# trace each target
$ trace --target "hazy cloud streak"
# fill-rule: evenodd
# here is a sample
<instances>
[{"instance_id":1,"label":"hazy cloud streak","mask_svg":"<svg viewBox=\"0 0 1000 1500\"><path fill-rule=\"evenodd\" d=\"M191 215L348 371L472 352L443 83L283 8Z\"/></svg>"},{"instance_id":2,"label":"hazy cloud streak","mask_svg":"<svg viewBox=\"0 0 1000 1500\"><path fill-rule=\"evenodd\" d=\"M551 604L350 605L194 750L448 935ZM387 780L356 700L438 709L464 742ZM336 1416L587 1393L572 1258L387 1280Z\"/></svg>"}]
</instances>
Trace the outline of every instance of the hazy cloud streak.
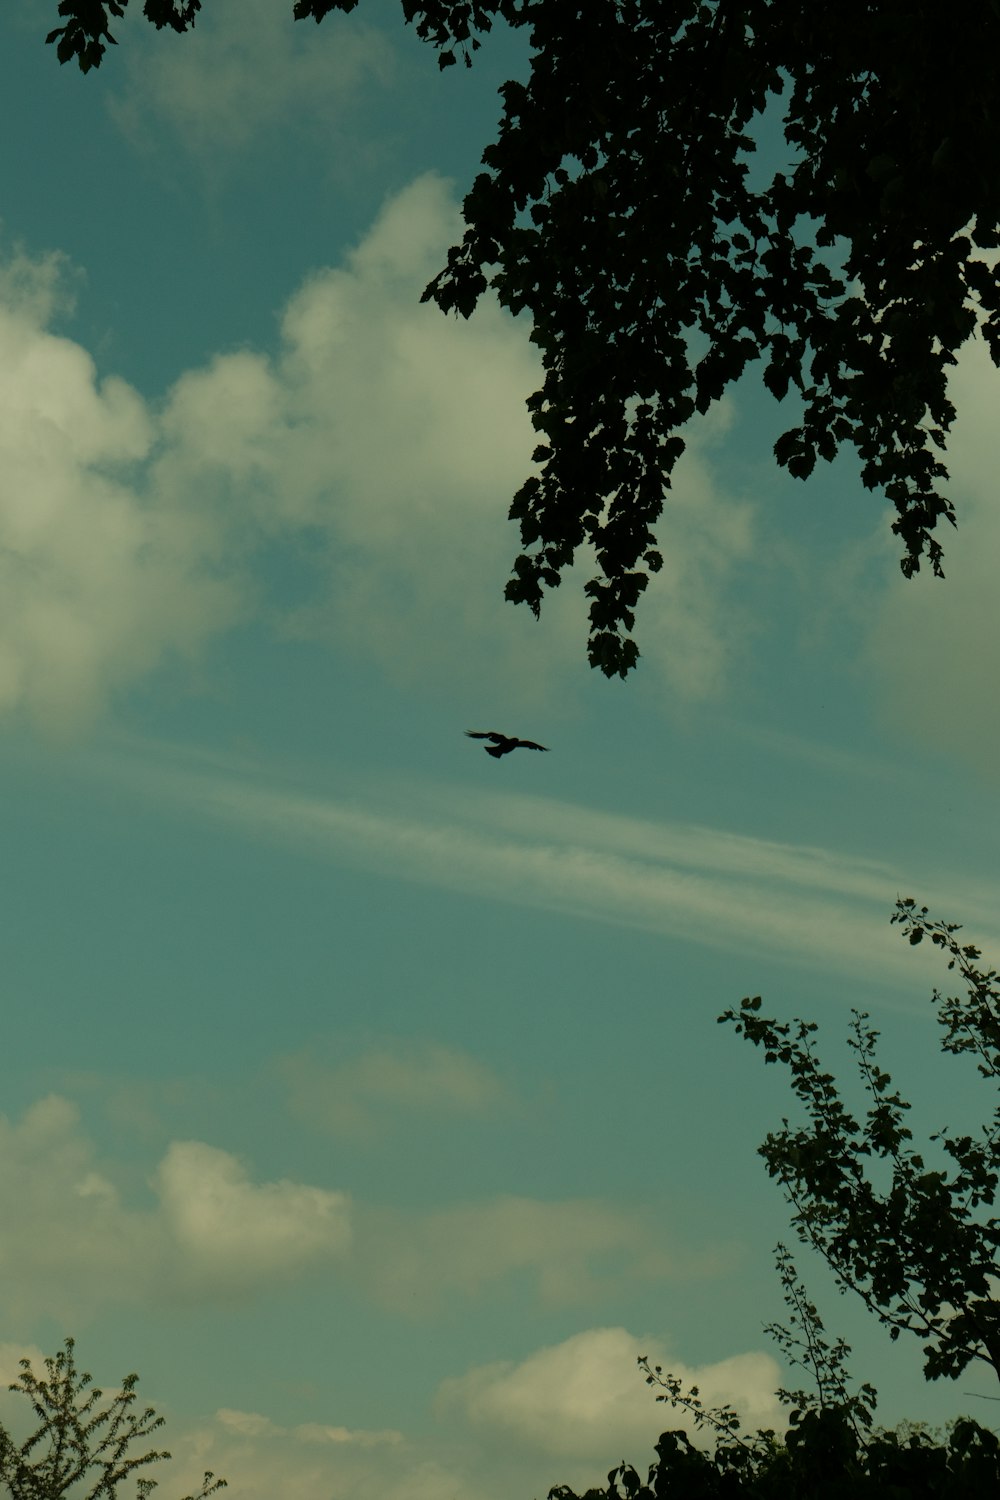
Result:
<instances>
[{"instance_id":1,"label":"hazy cloud streak","mask_svg":"<svg viewBox=\"0 0 1000 1500\"><path fill-rule=\"evenodd\" d=\"M791 845L699 826L609 815L552 799L465 794L419 782L407 790L407 811L393 812L386 788L363 790L348 800L278 786L240 771L169 760L157 765L147 754L107 759L103 769L147 796L170 797L198 814L318 857L350 863L394 877L693 941L717 948L759 952L809 966L913 986L914 958L888 926L887 917L898 894L929 896L946 889L981 940L988 939L998 901L980 885L973 891L924 871L918 878L889 865L807 845Z\"/></svg>"}]
</instances>

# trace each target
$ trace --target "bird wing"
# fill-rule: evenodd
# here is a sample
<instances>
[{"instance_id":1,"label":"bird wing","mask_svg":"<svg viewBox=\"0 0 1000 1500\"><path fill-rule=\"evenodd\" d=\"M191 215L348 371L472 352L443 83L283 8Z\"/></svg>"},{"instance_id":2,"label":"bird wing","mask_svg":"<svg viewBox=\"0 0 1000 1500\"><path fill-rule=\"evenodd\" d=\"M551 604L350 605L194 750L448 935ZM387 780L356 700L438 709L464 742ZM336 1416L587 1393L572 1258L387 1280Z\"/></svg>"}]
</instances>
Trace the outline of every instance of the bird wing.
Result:
<instances>
[{"instance_id":1,"label":"bird wing","mask_svg":"<svg viewBox=\"0 0 1000 1500\"><path fill-rule=\"evenodd\" d=\"M497 732L465 731L466 735L473 738L488 739L498 743L503 741L509 737Z\"/></svg>"},{"instance_id":2,"label":"bird wing","mask_svg":"<svg viewBox=\"0 0 1000 1500\"><path fill-rule=\"evenodd\" d=\"M549 747L543 746L537 743L519 739L515 742L518 747L529 748L538 751L547 751Z\"/></svg>"}]
</instances>

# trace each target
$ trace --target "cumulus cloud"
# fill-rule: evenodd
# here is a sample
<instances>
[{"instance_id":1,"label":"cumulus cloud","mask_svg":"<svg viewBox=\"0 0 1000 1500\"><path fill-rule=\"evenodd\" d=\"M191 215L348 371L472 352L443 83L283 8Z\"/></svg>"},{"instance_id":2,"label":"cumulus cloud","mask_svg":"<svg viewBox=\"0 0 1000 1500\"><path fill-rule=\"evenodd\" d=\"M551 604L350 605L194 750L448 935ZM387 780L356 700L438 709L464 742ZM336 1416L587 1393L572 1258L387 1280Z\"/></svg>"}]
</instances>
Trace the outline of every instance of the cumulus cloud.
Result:
<instances>
[{"instance_id":1,"label":"cumulus cloud","mask_svg":"<svg viewBox=\"0 0 1000 1500\"><path fill-rule=\"evenodd\" d=\"M141 397L120 379L97 380L94 364L79 345L50 333L42 325L58 305L58 265L50 258L33 267L21 257L8 264L0 291L0 712L21 711L36 723L61 730L84 719L114 690L147 673L168 654L193 652L207 635L229 626L240 613L239 589L212 572L202 523L192 523L179 509L154 509L141 502L130 474L150 454L153 426Z\"/></svg>"},{"instance_id":2,"label":"cumulus cloud","mask_svg":"<svg viewBox=\"0 0 1000 1500\"><path fill-rule=\"evenodd\" d=\"M98 1167L93 1146L79 1129L79 1113L71 1102L53 1094L33 1104L16 1123L0 1115L0 1297L9 1316L21 1317L42 1311L68 1318L82 1306L87 1308L107 1290L117 1286L128 1296L152 1271L157 1248L155 1231L148 1216L124 1211L114 1185Z\"/></svg>"},{"instance_id":3,"label":"cumulus cloud","mask_svg":"<svg viewBox=\"0 0 1000 1500\"><path fill-rule=\"evenodd\" d=\"M343 1259L350 1243L350 1204L343 1194L294 1182L254 1183L243 1165L228 1153L199 1142L174 1142L150 1178L158 1203L152 1209L132 1207L122 1199L114 1167L100 1162L71 1101L52 1094L32 1105L16 1123L0 1115L0 1301L9 1316L26 1317L42 1312L70 1322L107 1302L192 1300L252 1294Z\"/></svg>"},{"instance_id":4,"label":"cumulus cloud","mask_svg":"<svg viewBox=\"0 0 1000 1500\"><path fill-rule=\"evenodd\" d=\"M501 598L518 537L505 518L510 497L530 469L535 437L523 403L540 378L527 329L487 301L467 325L418 300L459 229L458 212L448 184L429 173L389 199L367 235L337 266L310 275L284 308L277 351L233 350L182 374L156 406L113 375L101 380L84 348L46 326L58 303L58 259L9 261L0 283L0 712L21 711L35 722L63 727L85 719L166 660L190 657L242 619L262 616L283 637L319 640L407 681L480 690L484 672L515 696L541 699L583 659L585 604L577 581L549 598L543 627ZM694 433L667 510L667 567L647 595L648 653L680 694L695 698L720 689L741 624L724 603L730 572L750 548L749 512L716 493L707 459L708 443ZM268 596L265 581L290 548L298 558L307 547L311 575L293 609Z\"/></svg>"},{"instance_id":5,"label":"cumulus cloud","mask_svg":"<svg viewBox=\"0 0 1000 1500\"><path fill-rule=\"evenodd\" d=\"M565 587L546 597L542 625L502 601L502 590L520 541L517 530L504 521L510 498L530 472L536 436L523 404L542 376L522 324L514 324L487 298L468 326L442 319L433 307L403 305L396 289L424 283L440 267L461 226L442 184L425 177L394 199L344 269L319 273L291 301L284 322L287 376L298 388L294 411L307 413L309 393L319 393L336 427L336 453L310 464L311 471L341 476L329 600L293 614L289 629L347 642L405 680L430 679L469 689L479 686L487 651L491 678L529 701L542 701L555 680L582 666L587 628L582 583L596 565L585 547ZM749 505L723 497L712 479L710 456L729 419L722 409L691 428L662 522L666 564L643 597L644 651L674 691L686 698L708 697L721 689L747 624L727 599L732 571L751 549L752 517ZM302 497L303 519L317 520L313 502ZM317 411L310 429L322 434L322 413ZM372 431L371 411L380 413L378 436Z\"/></svg>"},{"instance_id":6,"label":"cumulus cloud","mask_svg":"<svg viewBox=\"0 0 1000 1500\"><path fill-rule=\"evenodd\" d=\"M344 266L312 276L289 304L283 323L282 381L290 394L289 459L282 467L281 505L296 524L317 527L325 539L324 590L287 615L282 626L289 635L317 639L370 660L399 680L447 685L450 692L481 683L484 654L489 653L491 677L513 685L537 675L541 693L555 667L580 655L582 636L560 633L558 614L541 638L531 618L503 603L502 592L516 538L505 519L510 497L529 469L534 436L524 405L539 372L526 332L487 301L469 324L446 318L417 299L460 228L455 206L443 181L426 176L394 198Z\"/></svg>"},{"instance_id":7,"label":"cumulus cloud","mask_svg":"<svg viewBox=\"0 0 1000 1500\"><path fill-rule=\"evenodd\" d=\"M641 1469L654 1458L653 1443L666 1426L692 1431L687 1415L656 1402L635 1364L640 1353L676 1373L685 1385L698 1384L705 1405L734 1405L749 1429L784 1426L773 1392L781 1377L777 1365L766 1354L750 1352L694 1368L668 1357L658 1340L639 1341L622 1328L597 1328L578 1333L559 1344L531 1352L521 1361L484 1364L441 1383L434 1399L434 1428L421 1432L347 1427L334 1419L286 1426L259 1412L221 1408L211 1419L169 1426L172 1490L195 1489L205 1468L227 1477L232 1491L247 1500L314 1500L317 1495L344 1500L357 1493L376 1493L391 1500L505 1500L512 1494L542 1494L552 1485L568 1483L580 1490L603 1482L608 1469L624 1456Z\"/></svg>"},{"instance_id":8,"label":"cumulus cloud","mask_svg":"<svg viewBox=\"0 0 1000 1500\"><path fill-rule=\"evenodd\" d=\"M245 1168L228 1153L197 1141L173 1142L155 1173L153 1184L159 1197L166 1231L178 1248L185 1273L199 1284L207 1276L230 1288L248 1286L340 1256L349 1246L351 1234L348 1199L342 1194L285 1180L261 1185L252 1183Z\"/></svg>"},{"instance_id":9,"label":"cumulus cloud","mask_svg":"<svg viewBox=\"0 0 1000 1500\"><path fill-rule=\"evenodd\" d=\"M530 453L531 432L522 404L534 371L524 331L493 309L462 329L419 301L420 291L454 232L458 214L445 183L428 175L389 202L368 235L339 268L311 276L288 304L277 358L253 351L231 352L181 376L156 411L120 379L100 380L86 351L43 326L55 310L56 262L10 263L0 289L0 550L0 711L20 710L36 723L65 727L101 710L109 698L178 653L191 654L250 613L256 600L249 567L273 550L309 539L316 565L315 590L289 619L272 610L271 622L286 633L316 635L404 672L444 674L462 658L467 673L475 669L460 645L463 625L482 644L509 612L486 604L488 576L499 602L504 553L498 544L505 498Z\"/></svg>"},{"instance_id":10,"label":"cumulus cloud","mask_svg":"<svg viewBox=\"0 0 1000 1500\"><path fill-rule=\"evenodd\" d=\"M1000 443L996 415L1000 394L1000 373L992 363L981 339L964 346L949 389L958 413L947 457L959 528L943 527L945 580L934 579L926 569L913 580L895 580L871 625L866 655L878 681L880 698L888 722L909 729L934 748L960 756L991 781L997 777L996 743L1000 737L1000 702L994 688L1000 671L1000 594L996 576L1000 545L1000 521L996 477L1000 464Z\"/></svg>"},{"instance_id":11,"label":"cumulus cloud","mask_svg":"<svg viewBox=\"0 0 1000 1500\"><path fill-rule=\"evenodd\" d=\"M403 1442L403 1434L395 1429L351 1429L344 1426L313 1422L301 1424L288 1428L275 1423L265 1415L230 1409L220 1409L215 1414L215 1419L224 1429L245 1436L292 1437L304 1443L321 1445L352 1446L368 1449L385 1445L395 1446Z\"/></svg>"},{"instance_id":12,"label":"cumulus cloud","mask_svg":"<svg viewBox=\"0 0 1000 1500\"><path fill-rule=\"evenodd\" d=\"M405 1044L388 1044L342 1061L326 1063L313 1049L285 1057L276 1065L288 1088L291 1111L315 1127L356 1138L370 1136L407 1115L476 1115L498 1107L506 1097L502 1084L487 1066L459 1049L413 1039Z\"/></svg>"},{"instance_id":13,"label":"cumulus cloud","mask_svg":"<svg viewBox=\"0 0 1000 1500\"><path fill-rule=\"evenodd\" d=\"M146 1177L154 1202L136 1206L122 1187L122 1164L100 1159L71 1100L52 1094L31 1106L17 1122L0 1115L0 1309L12 1318L28 1318L42 1312L71 1324L105 1305L186 1305L260 1296L309 1275L359 1287L381 1307L421 1316L450 1303L523 1279L532 1295L551 1305L572 1305L626 1284L710 1275L722 1264L717 1254L700 1250L696 1263L664 1250L661 1233L635 1209L595 1199L551 1201L509 1195L411 1211L365 1204L329 1188L287 1179L258 1183L237 1156L201 1141L173 1141Z\"/></svg>"},{"instance_id":14,"label":"cumulus cloud","mask_svg":"<svg viewBox=\"0 0 1000 1500\"><path fill-rule=\"evenodd\" d=\"M774 1394L782 1379L777 1362L764 1352L749 1352L699 1367L689 1367L668 1354L657 1340L638 1339L621 1327L585 1330L555 1345L537 1350L519 1362L503 1361L473 1368L461 1377L445 1380L438 1393L438 1407L443 1413L459 1410L472 1427L499 1445L513 1446L553 1459L551 1483L578 1483L581 1488L597 1483L609 1466L624 1455L640 1469L653 1458L652 1447L662 1430L677 1427L695 1435L689 1414L656 1401L636 1364L640 1354L677 1376L686 1390L696 1384L704 1406L733 1406L748 1429L784 1427L782 1412Z\"/></svg>"},{"instance_id":15,"label":"cumulus cloud","mask_svg":"<svg viewBox=\"0 0 1000 1500\"><path fill-rule=\"evenodd\" d=\"M418 1444L392 1428L366 1430L319 1422L284 1426L259 1413L219 1409L212 1419L171 1430L171 1485L176 1492L196 1489L205 1468L228 1479L230 1491L245 1500L317 1500L348 1500L360 1493L374 1493L388 1500L487 1500L483 1492L463 1471L462 1455L449 1451L451 1444Z\"/></svg>"},{"instance_id":16,"label":"cumulus cloud","mask_svg":"<svg viewBox=\"0 0 1000 1500\"><path fill-rule=\"evenodd\" d=\"M435 1464L398 1430L353 1428L330 1421L283 1426L262 1413L222 1408L203 1420L177 1420L152 1391L140 1390L144 1404L148 1397L168 1423L160 1438L167 1437L172 1458L165 1467L166 1491L175 1495L196 1493L206 1469L227 1480L230 1491L245 1500L314 1500L321 1496L342 1500L368 1490L400 1500L409 1500L410 1495L474 1497L441 1462ZM11 1394L0 1390L0 1415L6 1428L21 1442L31 1433L30 1408L23 1395ZM13 1379L19 1374L15 1356L28 1354L36 1374L44 1374L44 1356L36 1349L0 1344L0 1373ZM95 1371L107 1400L118 1387L117 1381ZM449 1486L435 1491L428 1482L433 1472ZM77 1349L78 1367L83 1367L86 1359Z\"/></svg>"},{"instance_id":17,"label":"cumulus cloud","mask_svg":"<svg viewBox=\"0 0 1000 1500\"><path fill-rule=\"evenodd\" d=\"M212 1416L187 1421L170 1415L153 1391L144 1393L166 1417L171 1460L165 1477L172 1494L195 1492L206 1468L228 1480L230 1491L245 1500L316 1500L347 1500L361 1492L395 1500L507 1500L514 1494L542 1494L553 1484L569 1482L581 1490L602 1481L609 1467L625 1456L641 1468L652 1459L652 1444L665 1426L688 1426L683 1415L655 1402L636 1367L636 1355L643 1352L678 1374L685 1384L697 1383L707 1404L729 1402L737 1407L748 1426L781 1424L770 1395L779 1373L768 1357L750 1353L692 1369L666 1357L657 1340L641 1343L621 1328L592 1329L527 1355L522 1361L481 1365L441 1384L432 1403L435 1421L413 1432L390 1426L368 1428L341 1423L335 1409L314 1421L283 1425L261 1411L220 1408ZM44 1365L38 1349L1 1345L0 1374L17 1376L17 1358L27 1353L37 1373ZM0 1395L4 1424L21 1433L23 1397ZM98 1383L106 1392L116 1388L116 1380L100 1377Z\"/></svg>"}]
</instances>

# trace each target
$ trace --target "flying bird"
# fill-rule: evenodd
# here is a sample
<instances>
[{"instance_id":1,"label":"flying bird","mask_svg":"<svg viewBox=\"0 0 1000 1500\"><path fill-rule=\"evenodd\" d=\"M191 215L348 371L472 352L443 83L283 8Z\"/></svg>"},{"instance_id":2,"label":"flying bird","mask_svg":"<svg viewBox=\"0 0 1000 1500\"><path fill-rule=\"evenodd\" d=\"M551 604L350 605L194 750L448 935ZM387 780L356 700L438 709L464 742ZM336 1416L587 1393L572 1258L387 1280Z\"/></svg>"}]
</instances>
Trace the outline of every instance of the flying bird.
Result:
<instances>
[{"instance_id":1,"label":"flying bird","mask_svg":"<svg viewBox=\"0 0 1000 1500\"><path fill-rule=\"evenodd\" d=\"M500 757L518 748L527 748L538 751L547 751L548 747L543 746L534 742L507 736L498 732L465 731L468 737L492 740L493 744L484 746L486 753L496 758Z\"/></svg>"}]
</instances>

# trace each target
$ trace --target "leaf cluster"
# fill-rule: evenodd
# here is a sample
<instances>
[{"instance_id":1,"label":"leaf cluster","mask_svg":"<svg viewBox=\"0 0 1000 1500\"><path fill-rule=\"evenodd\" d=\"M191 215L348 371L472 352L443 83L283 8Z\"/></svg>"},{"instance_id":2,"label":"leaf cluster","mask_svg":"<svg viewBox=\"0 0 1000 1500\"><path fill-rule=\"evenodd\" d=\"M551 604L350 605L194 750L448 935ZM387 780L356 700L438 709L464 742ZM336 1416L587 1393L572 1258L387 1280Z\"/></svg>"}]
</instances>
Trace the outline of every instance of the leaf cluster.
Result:
<instances>
[{"instance_id":1,"label":"leaf cluster","mask_svg":"<svg viewBox=\"0 0 1000 1500\"><path fill-rule=\"evenodd\" d=\"M634 1467L624 1461L609 1472L607 1488L588 1490L582 1498L567 1486L554 1487L549 1500L717 1500L871 1500L968 1500L997 1493L1000 1485L1000 1444L994 1434L968 1418L955 1422L945 1442L938 1442L920 1429L880 1432L864 1440L858 1437L847 1414L835 1406L805 1413L780 1442L771 1434L758 1434L759 1441L745 1446L721 1443L711 1452L697 1448L683 1431L664 1432L655 1446L657 1457L644 1482Z\"/></svg>"},{"instance_id":2,"label":"leaf cluster","mask_svg":"<svg viewBox=\"0 0 1000 1500\"><path fill-rule=\"evenodd\" d=\"M682 1429L664 1432L656 1445L657 1459L644 1484L635 1468L624 1461L609 1472L607 1489L590 1489L582 1500L732 1500L847 1500L856 1495L878 1500L960 1500L995 1492L1000 1481L1000 1445L994 1433L963 1417L953 1424L946 1440L941 1442L921 1425L903 1422L896 1429L872 1431L876 1392L868 1383L851 1393L846 1359L851 1351L841 1338L830 1344L816 1306L809 1300L786 1248L778 1245L776 1259L791 1327L769 1327L787 1358L810 1375L812 1390L778 1390L778 1398L790 1409L787 1430L781 1438L771 1428L744 1435L737 1412L728 1406L705 1408L696 1385L684 1390L681 1380L640 1356L638 1363L648 1384L663 1387L658 1399L690 1414L697 1433L707 1432L715 1439L712 1451L695 1445ZM568 1486L551 1489L548 1500L580 1500Z\"/></svg>"},{"instance_id":3,"label":"leaf cluster","mask_svg":"<svg viewBox=\"0 0 1000 1500\"><path fill-rule=\"evenodd\" d=\"M789 1314L789 1325L771 1324L764 1328L775 1340L789 1362L805 1371L810 1377L812 1389L778 1389L778 1398L790 1411L792 1425L800 1421L803 1413L836 1409L851 1426L859 1442L871 1428L877 1400L875 1388L867 1382L851 1392L847 1364L850 1347L841 1337L830 1343L817 1307L809 1298L799 1278L790 1254L783 1244L776 1246L775 1257L784 1300Z\"/></svg>"},{"instance_id":4,"label":"leaf cluster","mask_svg":"<svg viewBox=\"0 0 1000 1500\"><path fill-rule=\"evenodd\" d=\"M433 0L401 0L405 23L414 25L418 35L438 49L438 66L442 70L455 64L459 54L467 67L472 67L472 54L481 47L480 35L490 32L495 17L499 16L513 24L518 24L523 6L521 0ZM295 0L294 19L312 18L318 23L333 10L349 11L354 9L359 0Z\"/></svg>"},{"instance_id":5,"label":"leaf cluster","mask_svg":"<svg viewBox=\"0 0 1000 1500\"><path fill-rule=\"evenodd\" d=\"M472 66L472 54L481 47L480 34L489 33L496 15L516 23L522 6L515 0L402 0L404 22L414 25L418 35L438 48L438 65L442 70L456 63L456 48L467 66ZM76 60L83 73L100 65L109 44L116 45L116 39L110 34L109 17L121 18L130 0L59 0L58 13L67 22L46 35L46 43L56 43L59 63ZM180 34L193 27L204 0L144 0L143 15L159 29L169 27ZM294 20L312 19L318 24L332 12L351 13L357 6L359 0L294 0L292 15Z\"/></svg>"},{"instance_id":6,"label":"leaf cluster","mask_svg":"<svg viewBox=\"0 0 1000 1500\"><path fill-rule=\"evenodd\" d=\"M118 45L110 30L109 17L122 18L129 0L59 0L58 16L66 18L65 24L50 31L45 39L48 44L55 44L60 65L75 59L84 74L100 65L108 45ZM143 14L158 30L167 27L179 33L194 25L195 17L201 8L202 0L144 0Z\"/></svg>"},{"instance_id":7,"label":"leaf cluster","mask_svg":"<svg viewBox=\"0 0 1000 1500\"><path fill-rule=\"evenodd\" d=\"M833 1076L822 1068L814 1041L816 1023L781 1023L761 1015L759 995L719 1017L764 1053L765 1062L785 1065L806 1121L768 1134L759 1150L770 1176L778 1181L794 1213L793 1224L801 1241L815 1249L832 1269L841 1290L857 1293L896 1339L905 1330L922 1338L927 1378L955 1377L973 1361L988 1363L1000 1376L1000 1305L994 1293L1000 1270L1000 1221L993 1212L1000 1175L1000 1109L992 1107L977 1134L954 1133L944 1126L929 1137L941 1164L932 1166L915 1147L907 1120L910 1107L877 1061L878 1034L864 1012L852 1011L850 1043L868 1105L862 1118L849 1109ZM1000 1078L1000 992L995 971L978 968L979 950L958 941L956 924L934 922L908 898L898 902L894 918L912 945L927 937L948 955L948 967L960 973L967 989L963 997L934 996L944 1052L973 1056L984 1081Z\"/></svg>"},{"instance_id":8,"label":"leaf cluster","mask_svg":"<svg viewBox=\"0 0 1000 1500\"><path fill-rule=\"evenodd\" d=\"M708 1433L715 1443L711 1449L697 1446L683 1429L664 1432L656 1445L657 1462L650 1466L646 1482L625 1460L609 1472L607 1488L590 1490L581 1498L565 1485L551 1489L548 1500L767 1500L848 1500L856 1496L880 1500L966 1500L1000 1492L1000 1442L993 1432L964 1417L954 1422L943 1441L919 1424L905 1422L893 1429L872 1430L877 1396L868 1382L852 1391L847 1365L850 1349L843 1339L829 1340L816 1305L809 1299L786 1247L778 1245L775 1256L790 1326L771 1325L767 1328L790 1363L808 1373L811 1389L779 1389L777 1398L789 1409L787 1429L781 1438L771 1428L744 1435L738 1414L730 1406L705 1407L696 1385L685 1390L681 1380L640 1356L638 1363L647 1383L662 1388L656 1399L689 1413L697 1433Z\"/></svg>"},{"instance_id":9,"label":"leaf cluster","mask_svg":"<svg viewBox=\"0 0 1000 1500\"><path fill-rule=\"evenodd\" d=\"M503 85L503 115L464 205L465 234L423 296L467 318L490 287L510 312L529 314L545 377L527 403L538 435L534 471L512 499L522 547L504 592L536 613L585 545L596 555L597 572L584 586L590 601L589 660L606 674L625 677L639 658L633 631L638 600L662 562L656 531L691 416L704 412L754 363L779 402L793 393L798 417L774 444L777 463L803 480L846 445L858 453L862 482L889 498L907 577L926 560L942 574L938 522L955 520L941 455L955 412L947 394L947 372L979 321L994 360L1000 363L1000 270L983 256L1000 246L1000 108L995 60L1000 54L1000 4L993 0L855 0L810 8L777 0L464 0L402 0L404 19L438 50L439 67L470 58L497 17L529 32L530 77ZM49 34L61 60L97 67L127 0L59 0L66 23ZM779 102L790 163L763 186L750 186L754 128ZM201 0L144 0L152 23L182 31L194 22ZM294 0L296 20L353 10L358 0Z\"/></svg>"},{"instance_id":10,"label":"leaf cluster","mask_svg":"<svg viewBox=\"0 0 1000 1500\"><path fill-rule=\"evenodd\" d=\"M585 543L596 553L598 573L590 582L590 661L608 674L626 675L638 656L632 633L637 602L662 560L654 531L684 443L681 431L756 362L778 401L793 393L801 415L774 445L777 462L802 479L848 444L859 456L862 481L891 500L908 577L926 560L942 573L938 521L954 519L940 453L955 413L945 388L956 350L975 330L980 315L992 355L1000 362L1000 279L981 254L1000 245L1000 113L994 61L1000 47L1000 9L990 0L905 4L898 0L807 7L764 0L597 0L585 7L543 0L523 7L533 46L530 80L503 87L504 119L464 205L465 235L424 295L467 317L490 285L512 313L527 312L546 375L529 403L538 436L537 465L512 502L523 544L506 595L535 611ZM791 163L762 188L749 183L754 125L780 98Z\"/></svg>"},{"instance_id":11,"label":"leaf cluster","mask_svg":"<svg viewBox=\"0 0 1000 1500\"><path fill-rule=\"evenodd\" d=\"M142 1469L172 1457L166 1450L151 1448L138 1455L129 1452L165 1424L152 1407L135 1410L137 1374L126 1375L119 1392L103 1407L103 1391L92 1387L92 1376L76 1368L73 1339L67 1338L61 1351L45 1360L46 1375L36 1375L28 1358L20 1359L21 1375L8 1389L28 1397L39 1424L25 1441L18 1445L8 1431L0 1424L0 1481L12 1500L54 1500L71 1495L77 1500L114 1500L119 1486ZM208 1471L196 1495L187 1495L183 1500L206 1500L227 1485ZM136 1500L144 1500L158 1484L145 1475L135 1478Z\"/></svg>"}]
</instances>

